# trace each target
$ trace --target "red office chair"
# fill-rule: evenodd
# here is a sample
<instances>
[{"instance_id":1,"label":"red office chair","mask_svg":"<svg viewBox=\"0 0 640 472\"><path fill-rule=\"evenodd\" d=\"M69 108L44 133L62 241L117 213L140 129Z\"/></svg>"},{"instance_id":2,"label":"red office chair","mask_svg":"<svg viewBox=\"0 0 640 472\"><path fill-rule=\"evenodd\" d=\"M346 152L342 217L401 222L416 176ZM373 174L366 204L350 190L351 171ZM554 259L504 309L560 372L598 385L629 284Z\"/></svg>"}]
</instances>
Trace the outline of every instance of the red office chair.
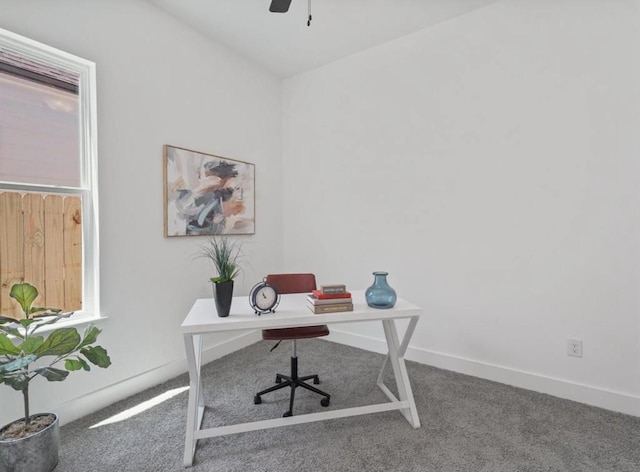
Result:
<instances>
[{"instance_id":1,"label":"red office chair","mask_svg":"<svg viewBox=\"0 0 640 472\"><path fill-rule=\"evenodd\" d=\"M254 403L259 405L262 401L261 396L267 393L287 387L291 387L289 410L282 415L285 417L292 416L295 388L302 387L325 397L321 401L322 406L330 406L330 395L304 382L313 378L313 384L320 384L319 375L298 376L298 369L296 349L296 340L300 339L321 337L329 334L329 328L325 325L287 328L267 329L262 331L262 339L267 340L277 340L278 344L283 340L293 340L293 353L291 359L291 375L276 374L276 385L257 393L254 398ZM267 276L266 282L276 287L280 294L301 293L309 293L317 288L314 274L308 274L271 274Z\"/></svg>"}]
</instances>

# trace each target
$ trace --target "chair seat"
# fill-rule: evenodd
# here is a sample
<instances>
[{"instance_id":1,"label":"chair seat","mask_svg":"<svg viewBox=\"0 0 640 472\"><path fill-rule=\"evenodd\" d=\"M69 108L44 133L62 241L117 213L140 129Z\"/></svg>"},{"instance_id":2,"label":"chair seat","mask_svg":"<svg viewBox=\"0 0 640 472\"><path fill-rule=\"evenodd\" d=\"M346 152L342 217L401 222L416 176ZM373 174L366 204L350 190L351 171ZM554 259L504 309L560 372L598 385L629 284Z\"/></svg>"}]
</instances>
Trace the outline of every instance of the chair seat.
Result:
<instances>
[{"instance_id":1,"label":"chair seat","mask_svg":"<svg viewBox=\"0 0 640 472\"><path fill-rule=\"evenodd\" d=\"M311 338L325 336L329 334L329 330L327 325L319 325L317 326L309 326L285 328L267 329L262 331L262 340L289 340Z\"/></svg>"}]
</instances>

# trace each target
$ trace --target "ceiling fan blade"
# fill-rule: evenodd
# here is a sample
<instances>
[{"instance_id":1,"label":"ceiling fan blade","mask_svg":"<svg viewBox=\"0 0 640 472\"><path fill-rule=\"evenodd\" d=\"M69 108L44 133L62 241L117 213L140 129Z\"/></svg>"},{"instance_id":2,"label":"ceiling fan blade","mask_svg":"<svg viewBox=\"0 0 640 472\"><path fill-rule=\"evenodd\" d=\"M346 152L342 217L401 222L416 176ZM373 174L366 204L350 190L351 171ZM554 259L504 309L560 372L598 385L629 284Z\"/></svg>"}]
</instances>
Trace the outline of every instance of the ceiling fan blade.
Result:
<instances>
[{"instance_id":1,"label":"ceiling fan blade","mask_svg":"<svg viewBox=\"0 0 640 472\"><path fill-rule=\"evenodd\" d=\"M269 10L271 12L275 12L284 13L288 11L291 3L291 0L272 0Z\"/></svg>"}]
</instances>

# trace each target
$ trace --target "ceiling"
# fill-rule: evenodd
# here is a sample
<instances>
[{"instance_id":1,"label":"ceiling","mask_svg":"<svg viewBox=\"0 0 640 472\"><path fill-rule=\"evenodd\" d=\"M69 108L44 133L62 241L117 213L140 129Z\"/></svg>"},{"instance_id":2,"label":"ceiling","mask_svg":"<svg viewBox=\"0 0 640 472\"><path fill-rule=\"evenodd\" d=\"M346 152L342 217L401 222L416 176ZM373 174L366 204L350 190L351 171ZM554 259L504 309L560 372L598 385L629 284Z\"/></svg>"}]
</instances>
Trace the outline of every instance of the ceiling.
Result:
<instances>
[{"instance_id":1,"label":"ceiling","mask_svg":"<svg viewBox=\"0 0 640 472\"><path fill-rule=\"evenodd\" d=\"M286 77L310 70L344 57L425 28L490 4L499 0L311 0L312 26L307 26L308 0L292 0L288 13L269 13L270 0L147 0L189 26L239 54L263 66L277 76Z\"/></svg>"}]
</instances>

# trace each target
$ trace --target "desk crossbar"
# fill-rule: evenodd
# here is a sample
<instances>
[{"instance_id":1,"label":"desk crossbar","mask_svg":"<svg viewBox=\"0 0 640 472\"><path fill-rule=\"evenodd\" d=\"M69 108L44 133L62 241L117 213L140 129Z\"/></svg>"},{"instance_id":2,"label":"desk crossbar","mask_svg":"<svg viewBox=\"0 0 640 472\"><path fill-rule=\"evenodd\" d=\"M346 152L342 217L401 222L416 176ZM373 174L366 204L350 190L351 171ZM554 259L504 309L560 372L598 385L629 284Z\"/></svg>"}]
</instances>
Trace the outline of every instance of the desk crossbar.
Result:
<instances>
[{"instance_id":1,"label":"desk crossbar","mask_svg":"<svg viewBox=\"0 0 640 472\"><path fill-rule=\"evenodd\" d=\"M339 418L350 416L355 416L388 411L409 408L409 402L399 401L391 403L383 403L357 407L347 408L331 411L306 414L295 416L258 421L233 425L198 430L195 434L195 439L201 439L253 431L272 428Z\"/></svg>"}]
</instances>

